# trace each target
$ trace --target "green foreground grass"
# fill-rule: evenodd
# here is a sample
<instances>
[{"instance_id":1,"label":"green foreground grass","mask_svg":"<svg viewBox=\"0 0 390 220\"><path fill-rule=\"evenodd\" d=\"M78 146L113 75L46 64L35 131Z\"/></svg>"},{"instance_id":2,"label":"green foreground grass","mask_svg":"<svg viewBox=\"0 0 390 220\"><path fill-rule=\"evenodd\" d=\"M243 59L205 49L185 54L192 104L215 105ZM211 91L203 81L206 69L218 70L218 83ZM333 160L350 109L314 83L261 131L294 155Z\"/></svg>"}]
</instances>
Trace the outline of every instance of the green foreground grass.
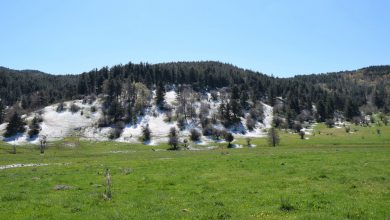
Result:
<instances>
[{"instance_id":1,"label":"green foreground grass","mask_svg":"<svg viewBox=\"0 0 390 220\"><path fill-rule=\"evenodd\" d=\"M314 136L307 136L309 140L300 140L299 135L281 132L281 145L274 148L268 146L264 138L251 141L257 148L226 149L226 144L220 144L221 148L207 151L153 151L152 149L167 149L166 145L150 147L138 144L80 142L72 139L51 143L44 155L40 155L36 146L26 146L18 147L17 154L10 154L12 147L4 143L0 143L0 166L18 163L46 163L50 165L39 167L25 167L0 170L0 219L7 219L390 219L390 126L380 128L382 133L377 135L377 127L367 128L352 126L353 133L347 134L343 128L329 129L321 124L316 127ZM104 171L108 168L112 176L112 200L105 200L102 195L105 189ZM73 188L65 190L54 190L55 185L67 185ZM246 140L236 140L243 145ZM76 145L69 148L69 142Z\"/></svg>"}]
</instances>

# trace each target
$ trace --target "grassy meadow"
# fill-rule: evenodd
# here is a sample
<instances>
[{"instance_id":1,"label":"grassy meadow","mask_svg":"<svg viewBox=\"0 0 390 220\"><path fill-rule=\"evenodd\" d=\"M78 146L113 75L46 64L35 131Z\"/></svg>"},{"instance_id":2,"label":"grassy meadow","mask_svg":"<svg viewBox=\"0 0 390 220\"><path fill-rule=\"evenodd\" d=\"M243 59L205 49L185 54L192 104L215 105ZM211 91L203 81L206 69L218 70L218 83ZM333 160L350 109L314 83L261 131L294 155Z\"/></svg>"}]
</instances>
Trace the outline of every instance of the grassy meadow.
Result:
<instances>
[{"instance_id":1,"label":"grassy meadow","mask_svg":"<svg viewBox=\"0 0 390 220\"><path fill-rule=\"evenodd\" d=\"M218 149L199 151L164 151L159 149L167 149L168 145L150 146L112 142L98 142L80 141L72 138L49 144L48 148L42 156L37 146L17 146L17 154L11 154L13 147L5 143L0 143L0 166L21 163L27 164L34 163L49 164L46 166L13 168L0 170L0 219L390 219L390 126L372 127L351 126L352 133L346 133L345 128L327 128L322 124L317 124L313 133L303 140L296 134L280 131L281 143L278 147L269 147L265 138L252 139L255 148L227 149L225 143L220 143ZM105 199L103 195L107 188L105 174L107 168L111 176L112 186L112 199ZM237 139L235 143L246 145L246 139ZM67 186L61 189L55 189L60 185Z\"/></svg>"}]
</instances>

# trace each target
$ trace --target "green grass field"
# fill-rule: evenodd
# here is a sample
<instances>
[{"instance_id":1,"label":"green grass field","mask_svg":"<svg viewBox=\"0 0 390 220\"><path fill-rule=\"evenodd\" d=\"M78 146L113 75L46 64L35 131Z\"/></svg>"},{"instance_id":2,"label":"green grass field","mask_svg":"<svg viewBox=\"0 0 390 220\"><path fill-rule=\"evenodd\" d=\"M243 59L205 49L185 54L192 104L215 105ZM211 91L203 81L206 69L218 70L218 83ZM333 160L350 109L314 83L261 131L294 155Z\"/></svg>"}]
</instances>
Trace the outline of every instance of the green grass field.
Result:
<instances>
[{"instance_id":1,"label":"green grass field","mask_svg":"<svg viewBox=\"0 0 390 220\"><path fill-rule=\"evenodd\" d=\"M251 142L258 146L254 148L227 149L225 144L221 144L219 149L205 151L153 151L152 149L167 149L166 145L152 147L136 144L81 142L71 139L50 144L44 155L40 155L37 146L25 146L17 147L17 154L11 154L12 147L4 143L0 143L0 166L19 163L45 163L49 165L38 167L24 167L0 170L0 219L390 219L390 126L380 126L381 134L377 134L377 127L368 127L352 126L353 133L347 134L344 128L330 129L319 123L315 128L315 136L307 136L309 140L301 140L297 134L291 134L281 131L281 145L274 148L267 145L266 139L255 139ZM106 187L104 173L108 167L112 177L112 200L107 200L102 197ZM59 190L53 189L58 185L68 185L71 189ZM236 143L245 144L245 140L237 140ZM75 147L69 147L70 142Z\"/></svg>"}]
</instances>

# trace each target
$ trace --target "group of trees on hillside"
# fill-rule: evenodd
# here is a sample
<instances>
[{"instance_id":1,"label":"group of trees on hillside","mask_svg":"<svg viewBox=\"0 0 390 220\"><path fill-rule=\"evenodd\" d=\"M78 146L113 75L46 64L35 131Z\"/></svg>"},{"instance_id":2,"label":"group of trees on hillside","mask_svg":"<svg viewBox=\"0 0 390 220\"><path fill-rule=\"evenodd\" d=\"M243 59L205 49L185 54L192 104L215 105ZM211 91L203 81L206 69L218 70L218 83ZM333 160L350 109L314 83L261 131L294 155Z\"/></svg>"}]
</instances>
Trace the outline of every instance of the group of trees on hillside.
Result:
<instances>
[{"instance_id":1,"label":"group of trees on hillside","mask_svg":"<svg viewBox=\"0 0 390 220\"><path fill-rule=\"evenodd\" d=\"M298 130L301 123L314 121L325 122L330 120L339 119L353 121L362 117L361 112L367 114L379 111L390 113L390 66L370 67L355 71L323 74L298 76L290 78L276 78L248 70L241 69L232 65L215 62L178 62L152 65L147 63L135 64L117 65L110 68L106 67L77 75L70 75L58 76L30 70L18 71L0 67L0 123L13 121L15 111L19 116L53 103L78 98L99 96L104 98L103 111L103 117L99 122L99 126L114 126L115 130L111 134L111 138L117 138L126 123L134 124L154 102L160 111L164 112L168 120L176 120L179 129L185 129L189 120L198 119L202 127L202 135L212 135L218 138L223 136L219 130L212 127L218 119L226 127L230 127L240 122L241 117L246 117L245 124L249 130L255 129L256 123L262 121L262 101L274 107L275 121L275 127L282 127ZM201 103L199 114L196 110L195 100L201 100L207 90L211 94L210 101L217 100L221 102L218 113L210 114L208 103ZM164 100L165 92L172 87L176 87L178 94L177 107L175 112ZM155 91L155 99L152 101L152 91Z\"/></svg>"}]
</instances>

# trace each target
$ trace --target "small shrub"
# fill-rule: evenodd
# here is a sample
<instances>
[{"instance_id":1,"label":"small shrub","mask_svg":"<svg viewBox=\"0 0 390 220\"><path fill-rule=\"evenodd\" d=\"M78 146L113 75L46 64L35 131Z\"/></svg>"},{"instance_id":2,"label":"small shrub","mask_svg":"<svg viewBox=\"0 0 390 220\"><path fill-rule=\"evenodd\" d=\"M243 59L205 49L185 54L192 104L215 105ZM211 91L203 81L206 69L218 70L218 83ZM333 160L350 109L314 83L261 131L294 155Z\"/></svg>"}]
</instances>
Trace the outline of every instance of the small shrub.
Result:
<instances>
[{"instance_id":1,"label":"small shrub","mask_svg":"<svg viewBox=\"0 0 390 220\"><path fill-rule=\"evenodd\" d=\"M109 119L105 116L101 118L100 118L97 123L98 127L105 127L109 126L110 122L109 124Z\"/></svg>"},{"instance_id":2,"label":"small shrub","mask_svg":"<svg viewBox=\"0 0 390 220\"><path fill-rule=\"evenodd\" d=\"M187 138L186 140L185 138L183 141L184 148L187 148L188 142Z\"/></svg>"},{"instance_id":3,"label":"small shrub","mask_svg":"<svg viewBox=\"0 0 390 220\"><path fill-rule=\"evenodd\" d=\"M65 103L61 102L57 105L56 111L59 112L61 112L66 110L66 106Z\"/></svg>"},{"instance_id":4,"label":"small shrub","mask_svg":"<svg viewBox=\"0 0 390 220\"><path fill-rule=\"evenodd\" d=\"M302 129L299 133L299 134L302 140L303 138L304 140L305 133Z\"/></svg>"},{"instance_id":5,"label":"small shrub","mask_svg":"<svg viewBox=\"0 0 390 220\"><path fill-rule=\"evenodd\" d=\"M226 131L218 129L214 128L212 133L214 134L212 136L217 140L219 140L221 136L222 136L226 133L224 132Z\"/></svg>"},{"instance_id":6,"label":"small shrub","mask_svg":"<svg viewBox=\"0 0 390 220\"><path fill-rule=\"evenodd\" d=\"M253 146L251 144L251 138L249 137L246 138L247 146L249 147Z\"/></svg>"},{"instance_id":7,"label":"small shrub","mask_svg":"<svg viewBox=\"0 0 390 220\"><path fill-rule=\"evenodd\" d=\"M74 102L70 107L70 111L73 113L75 113L79 111L80 109L79 105L78 107Z\"/></svg>"},{"instance_id":8,"label":"small shrub","mask_svg":"<svg viewBox=\"0 0 390 220\"><path fill-rule=\"evenodd\" d=\"M384 125L387 126L389 121L387 117L385 116L382 121L383 121Z\"/></svg>"},{"instance_id":9,"label":"small shrub","mask_svg":"<svg viewBox=\"0 0 390 220\"><path fill-rule=\"evenodd\" d=\"M207 124L205 127L204 126L202 131L204 136L212 136L213 134L214 128L211 124Z\"/></svg>"},{"instance_id":10,"label":"small shrub","mask_svg":"<svg viewBox=\"0 0 390 220\"><path fill-rule=\"evenodd\" d=\"M97 107L95 106L91 106L90 111L93 113L97 112Z\"/></svg>"},{"instance_id":11,"label":"small shrub","mask_svg":"<svg viewBox=\"0 0 390 220\"><path fill-rule=\"evenodd\" d=\"M295 132L299 133L301 130L303 128L301 123L299 122L295 122L292 127Z\"/></svg>"},{"instance_id":12,"label":"small shrub","mask_svg":"<svg viewBox=\"0 0 390 220\"><path fill-rule=\"evenodd\" d=\"M290 198L281 197L280 202L280 210L285 211L293 211L295 209L293 205L291 203L289 199Z\"/></svg>"},{"instance_id":13,"label":"small shrub","mask_svg":"<svg viewBox=\"0 0 390 220\"><path fill-rule=\"evenodd\" d=\"M256 122L251 116L247 116L246 119L246 126L249 131L252 131L256 126Z\"/></svg>"},{"instance_id":14,"label":"small shrub","mask_svg":"<svg viewBox=\"0 0 390 220\"><path fill-rule=\"evenodd\" d=\"M116 139L120 137L124 128L124 122L120 121L116 123L115 126L111 132L109 136L110 139Z\"/></svg>"},{"instance_id":15,"label":"small shrub","mask_svg":"<svg viewBox=\"0 0 390 220\"><path fill-rule=\"evenodd\" d=\"M105 176L105 190L103 194L103 198L107 200L111 200L112 198L112 193L111 189L112 185L111 175L109 169L106 169Z\"/></svg>"},{"instance_id":16,"label":"small shrub","mask_svg":"<svg viewBox=\"0 0 390 220\"><path fill-rule=\"evenodd\" d=\"M328 128L333 128L335 124L334 120L332 119L326 119L325 124L326 124Z\"/></svg>"},{"instance_id":17,"label":"small shrub","mask_svg":"<svg viewBox=\"0 0 390 220\"><path fill-rule=\"evenodd\" d=\"M196 129L191 129L190 133L190 137L191 141L200 141L201 133Z\"/></svg>"}]
</instances>

